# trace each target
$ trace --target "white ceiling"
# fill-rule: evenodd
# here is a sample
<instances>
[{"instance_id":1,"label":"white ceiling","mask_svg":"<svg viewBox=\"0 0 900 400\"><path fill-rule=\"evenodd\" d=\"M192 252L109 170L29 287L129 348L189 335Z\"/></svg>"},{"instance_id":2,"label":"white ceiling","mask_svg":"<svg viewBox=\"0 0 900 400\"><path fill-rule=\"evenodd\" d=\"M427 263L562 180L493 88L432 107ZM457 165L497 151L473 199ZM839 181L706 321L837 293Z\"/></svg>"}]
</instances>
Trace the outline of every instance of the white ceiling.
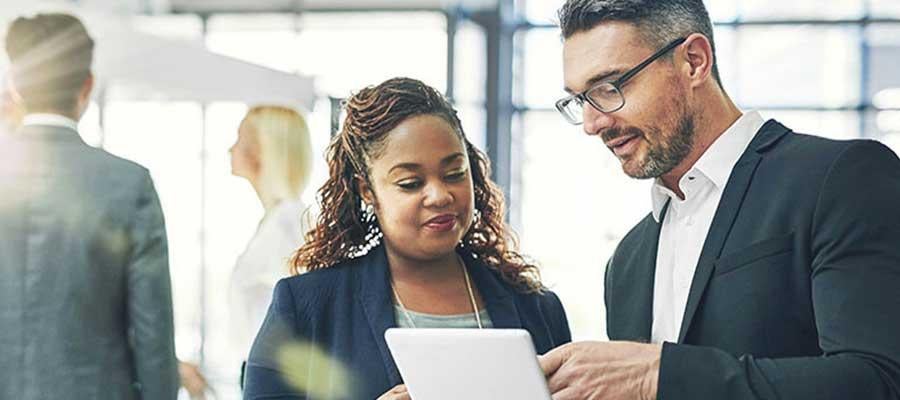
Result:
<instances>
[{"instance_id":1,"label":"white ceiling","mask_svg":"<svg viewBox=\"0 0 900 400\"><path fill-rule=\"evenodd\" d=\"M43 12L67 12L80 17L96 41L94 68L99 88L106 88L105 93L113 98L136 100L184 100L204 102L219 101L236 101L250 103L273 102L290 104L310 110L315 99L315 92L312 78L278 71L210 52L202 44L160 37L137 31L132 24L130 15L122 15L121 10L98 7L97 0L85 0L77 6L67 2L45 2L26 0L0 0L0 25L4 26L1 38L5 32L5 25L17 16ZM5 54L0 59L0 75L4 74L7 64Z\"/></svg>"}]
</instances>

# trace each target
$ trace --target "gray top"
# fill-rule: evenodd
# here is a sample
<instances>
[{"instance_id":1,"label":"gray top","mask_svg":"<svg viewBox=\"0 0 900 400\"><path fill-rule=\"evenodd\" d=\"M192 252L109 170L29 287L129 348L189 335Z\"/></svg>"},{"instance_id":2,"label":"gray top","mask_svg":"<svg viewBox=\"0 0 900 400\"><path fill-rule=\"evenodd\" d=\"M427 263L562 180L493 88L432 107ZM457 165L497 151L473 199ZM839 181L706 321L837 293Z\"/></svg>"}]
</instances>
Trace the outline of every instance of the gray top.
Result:
<instances>
[{"instance_id":1,"label":"gray top","mask_svg":"<svg viewBox=\"0 0 900 400\"><path fill-rule=\"evenodd\" d=\"M130 400L142 399L173 400L177 395L178 379L173 336L173 316L166 234L159 201L147 169L86 145L73 129L47 126L26 126L17 135L0 134L0 399L32 400L55 399Z\"/></svg>"},{"instance_id":2,"label":"gray top","mask_svg":"<svg viewBox=\"0 0 900 400\"><path fill-rule=\"evenodd\" d=\"M414 323L416 328L478 328L477 321L473 313L469 313L453 315L439 315L423 313L407 310ZM412 328L403 310L399 305L394 304L394 312L398 328ZM492 328L493 324L486 309L478 312L484 328Z\"/></svg>"}]
</instances>

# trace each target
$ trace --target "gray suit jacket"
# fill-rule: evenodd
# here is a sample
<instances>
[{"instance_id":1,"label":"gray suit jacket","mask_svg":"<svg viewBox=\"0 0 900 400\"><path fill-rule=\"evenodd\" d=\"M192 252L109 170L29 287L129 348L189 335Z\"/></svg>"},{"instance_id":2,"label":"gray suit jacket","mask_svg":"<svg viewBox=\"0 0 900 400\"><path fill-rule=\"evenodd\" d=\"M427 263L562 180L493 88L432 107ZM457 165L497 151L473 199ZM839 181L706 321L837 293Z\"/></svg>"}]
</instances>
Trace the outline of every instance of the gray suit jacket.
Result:
<instances>
[{"instance_id":1,"label":"gray suit jacket","mask_svg":"<svg viewBox=\"0 0 900 400\"><path fill-rule=\"evenodd\" d=\"M160 400L177 398L178 380L173 337L173 315L166 235L159 201L147 169L86 145L72 129L44 126L29 126L14 135L0 135L0 399L147 399Z\"/></svg>"}]
</instances>

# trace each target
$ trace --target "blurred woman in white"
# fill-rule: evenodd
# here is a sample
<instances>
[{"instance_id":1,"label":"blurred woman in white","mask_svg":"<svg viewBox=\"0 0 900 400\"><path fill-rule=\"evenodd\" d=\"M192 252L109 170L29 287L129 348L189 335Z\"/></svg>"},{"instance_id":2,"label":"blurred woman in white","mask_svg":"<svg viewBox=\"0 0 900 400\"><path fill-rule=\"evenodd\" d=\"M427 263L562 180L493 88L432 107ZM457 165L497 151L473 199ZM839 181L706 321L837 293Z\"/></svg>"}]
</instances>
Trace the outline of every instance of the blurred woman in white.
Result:
<instances>
[{"instance_id":1,"label":"blurred woman in white","mask_svg":"<svg viewBox=\"0 0 900 400\"><path fill-rule=\"evenodd\" d=\"M229 281L230 344L242 361L246 359L249 350L267 312L274 287L278 280L290 275L288 261L293 252L304 243L304 236L314 217L307 215L307 207L300 198L308 182L312 167L312 150L308 127L303 117L291 108L265 105L253 107L247 112L238 129L238 139L230 149L232 174L247 179L255 191L265 211L255 233L236 262ZM181 382L192 399L207 399L211 389L199 367L192 363L181 362L179 366ZM236 364L235 368L242 368L241 364Z\"/></svg>"},{"instance_id":2,"label":"blurred woman in white","mask_svg":"<svg viewBox=\"0 0 900 400\"><path fill-rule=\"evenodd\" d=\"M288 259L303 242L311 220L306 214L307 208L300 197L308 183L312 166L312 150L308 127L303 117L293 109L277 106L257 106L249 110L239 127L237 141L230 149L232 174L247 179L254 189L265 210L256 232L237 261L230 280L229 296L231 315L231 328L232 342L245 358L267 312L274 286L279 279L289 275Z\"/></svg>"}]
</instances>

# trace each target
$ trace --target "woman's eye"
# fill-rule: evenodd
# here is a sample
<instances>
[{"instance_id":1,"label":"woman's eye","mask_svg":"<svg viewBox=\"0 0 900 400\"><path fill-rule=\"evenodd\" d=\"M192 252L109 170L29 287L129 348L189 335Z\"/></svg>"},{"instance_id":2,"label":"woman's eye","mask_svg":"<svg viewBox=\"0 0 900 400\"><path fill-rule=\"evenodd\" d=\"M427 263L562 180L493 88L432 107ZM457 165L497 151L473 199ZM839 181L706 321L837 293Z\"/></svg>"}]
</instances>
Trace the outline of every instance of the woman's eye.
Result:
<instances>
[{"instance_id":1,"label":"woman's eye","mask_svg":"<svg viewBox=\"0 0 900 400\"><path fill-rule=\"evenodd\" d=\"M398 186L405 190L412 190L417 188L421 186L421 182L416 180L410 180L408 181L404 181L397 183L397 187Z\"/></svg>"},{"instance_id":2,"label":"woman's eye","mask_svg":"<svg viewBox=\"0 0 900 400\"><path fill-rule=\"evenodd\" d=\"M466 175L467 171L463 170L464 171L460 171L452 173L447 175L446 178L451 181L458 181L464 179Z\"/></svg>"}]
</instances>

